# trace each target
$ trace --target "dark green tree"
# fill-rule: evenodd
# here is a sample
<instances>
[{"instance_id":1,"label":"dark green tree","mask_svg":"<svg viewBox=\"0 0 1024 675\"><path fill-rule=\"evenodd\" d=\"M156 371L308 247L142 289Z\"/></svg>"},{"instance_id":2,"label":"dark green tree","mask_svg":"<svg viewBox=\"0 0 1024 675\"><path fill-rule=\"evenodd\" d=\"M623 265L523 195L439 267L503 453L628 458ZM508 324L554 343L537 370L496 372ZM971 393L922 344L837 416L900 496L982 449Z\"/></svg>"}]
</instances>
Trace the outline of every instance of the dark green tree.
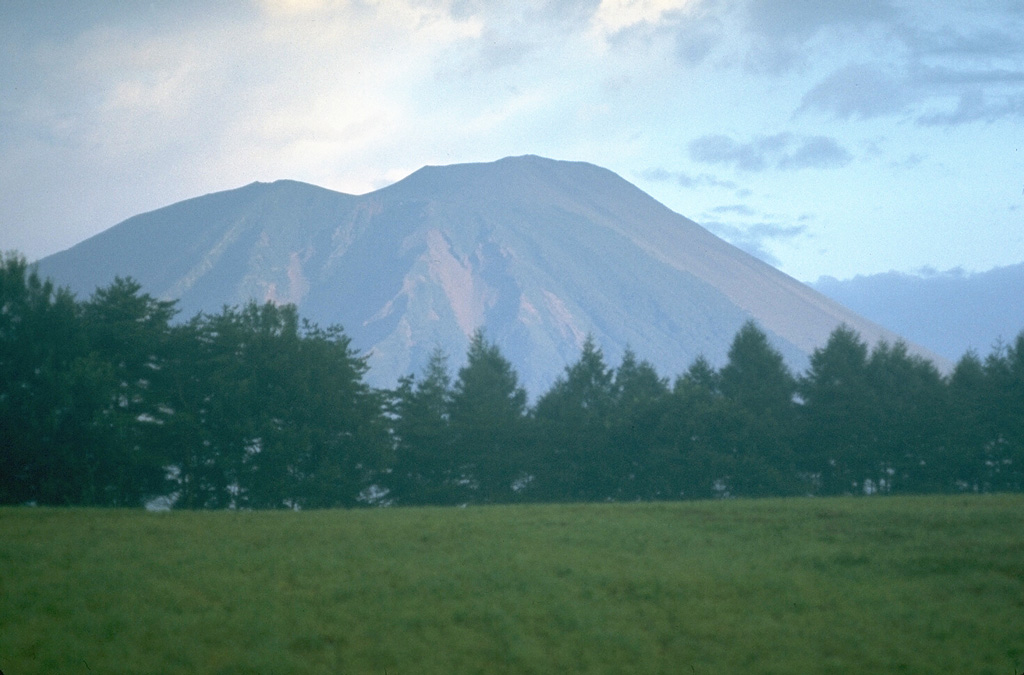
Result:
<instances>
[{"instance_id":1,"label":"dark green tree","mask_svg":"<svg viewBox=\"0 0 1024 675\"><path fill-rule=\"evenodd\" d=\"M177 344L173 410L169 424L178 454L174 464L177 487L176 506L184 508L313 508L356 505L365 499L386 463L387 439L381 396L364 383L365 360L352 351L349 339L338 326L324 329L299 319L294 307L252 303L240 309L227 307L217 316L199 315L182 327Z\"/></svg>"},{"instance_id":2,"label":"dark green tree","mask_svg":"<svg viewBox=\"0 0 1024 675\"><path fill-rule=\"evenodd\" d=\"M510 362L505 359L497 346L486 339L482 330L477 330L472 337L467 354L467 363L459 370L452 397L450 416L455 474L454 492L460 501L499 502L515 498L513 483L522 478L519 474L526 437L526 395Z\"/></svg>"},{"instance_id":3,"label":"dark green tree","mask_svg":"<svg viewBox=\"0 0 1024 675\"><path fill-rule=\"evenodd\" d=\"M290 370L289 395L281 400L277 411L288 433L283 443L289 457L298 456L294 496L286 500L285 505L306 508L348 507L373 504L382 489L382 476L390 459L390 445L387 422L384 417L384 396L364 382L367 367L365 359L351 347L351 340L338 325L323 328L303 321L296 366Z\"/></svg>"},{"instance_id":4,"label":"dark green tree","mask_svg":"<svg viewBox=\"0 0 1024 675\"><path fill-rule=\"evenodd\" d=\"M1024 491L1024 330L1010 345L997 347L986 359L984 368L987 382L985 401L987 416L988 438L984 449L989 484L994 491Z\"/></svg>"},{"instance_id":5,"label":"dark green tree","mask_svg":"<svg viewBox=\"0 0 1024 675\"><path fill-rule=\"evenodd\" d=\"M877 475L874 440L871 430L875 401L867 367L869 350L858 334L845 324L832 331L826 346L814 350L810 360L810 368L799 381L799 392L802 399L800 437L801 454L798 463L800 470L809 476L818 493L826 495L862 493L864 478Z\"/></svg>"},{"instance_id":6,"label":"dark green tree","mask_svg":"<svg viewBox=\"0 0 1024 675\"><path fill-rule=\"evenodd\" d=\"M951 463L951 477L958 491L984 492L993 490L990 449L994 449L993 440L998 438L992 408L996 399L984 364L975 352L969 351L958 361L949 379L950 417L948 427L948 439L955 462Z\"/></svg>"},{"instance_id":7,"label":"dark green tree","mask_svg":"<svg viewBox=\"0 0 1024 675\"><path fill-rule=\"evenodd\" d=\"M88 502L113 506L140 505L149 499L166 493L167 455L163 431L167 416L168 351L170 336L170 322L176 313L175 302L158 300L143 292L140 283L118 276L110 285L97 289L90 299L81 306L82 321L89 352L77 365L78 372L88 372L91 419L85 422L89 428L80 440L79 448L91 487Z\"/></svg>"},{"instance_id":8,"label":"dark green tree","mask_svg":"<svg viewBox=\"0 0 1024 675\"><path fill-rule=\"evenodd\" d=\"M437 347L432 353L420 380L411 375L401 379L398 387L392 395L393 429L395 448L394 464L388 479L389 498L400 504L449 504L456 496L452 490L456 480L449 412L452 398L452 386L445 352Z\"/></svg>"},{"instance_id":9,"label":"dark green tree","mask_svg":"<svg viewBox=\"0 0 1024 675\"><path fill-rule=\"evenodd\" d=\"M722 408L719 443L724 454L730 457L732 466L728 478L722 478L730 494L749 496L787 494L797 494L808 489L797 477L796 463L793 448L796 410L794 400L796 384L780 353L769 344L766 334L752 321L747 321L737 333L728 352L728 361L720 372L720 388L727 405Z\"/></svg>"},{"instance_id":10,"label":"dark green tree","mask_svg":"<svg viewBox=\"0 0 1024 675\"><path fill-rule=\"evenodd\" d=\"M536 441L540 460L537 493L541 499L563 501L593 501L609 498L616 492L617 474L623 468L617 465L610 436L615 400L614 372L605 363L603 354L590 335L586 337L579 360L566 368L553 385L538 401L534 410Z\"/></svg>"},{"instance_id":11,"label":"dark green tree","mask_svg":"<svg viewBox=\"0 0 1024 675\"><path fill-rule=\"evenodd\" d=\"M220 313L212 315L199 314L175 331L172 412L167 426L174 452L173 471L176 487L174 505L178 508L222 508L244 506L247 495L243 494L243 486L248 484L247 459L253 451L253 421L250 408L254 375L247 359L248 335L241 312L236 307L224 307Z\"/></svg>"},{"instance_id":12,"label":"dark green tree","mask_svg":"<svg viewBox=\"0 0 1024 675\"><path fill-rule=\"evenodd\" d=\"M613 468L618 483L614 498L624 500L663 499L676 495L670 478L678 469L674 454L663 452L666 446L660 433L661 422L667 411L669 392L668 381L661 377L650 362L639 360L631 349L627 349L620 365L615 371L614 388L614 400L609 437L614 461Z\"/></svg>"},{"instance_id":13,"label":"dark green tree","mask_svg":"<svg viewBox=\"0 0 1024 675\"><path fill-rule=\"evenodd\" d=\"M725 452L723 437L723 420L731 404L721 395L719 374L704 357L700 356L691 365L685 373L677 378L670 396L660 426L663 445L661 452L666 456L662 463L665 469L666 492L674 497L689 498L709 498L723 495L728 489L726 479L732 468L732 455Z\"/></svg>"},{"instance_id":14,"label":"dark green tree","mask_svg":"<svg viewBox=\"0 0 1024 675\"><path fill-rule=\"evenodd\" d=\"M86 489L81 471L86 468L78 451L78 443L93 418L90 406L92 373L77 364L88 353L78 306L71 292L41 278L18 253L6 253L0 260L0 503L23 503L60 504L81 503Z\"/></svg>"},{"instance_id":15,"label":"dark green tree","mask_svg":"<svg viewBox=\"0 0 1024 675\"><path fill-rule=\"evenodd\" d=\"M882 342L873 349L867 364L869 382L872 392L872 416L868 423L875 454L870 473L863 477L869 491L892 492L928 492L951 489L944 478L949 469L947 426L949 416L947 392L942 376L931 362L919 356L910 354L906 344L900 341L892 345Z\"/></svg>"}]
</instances>

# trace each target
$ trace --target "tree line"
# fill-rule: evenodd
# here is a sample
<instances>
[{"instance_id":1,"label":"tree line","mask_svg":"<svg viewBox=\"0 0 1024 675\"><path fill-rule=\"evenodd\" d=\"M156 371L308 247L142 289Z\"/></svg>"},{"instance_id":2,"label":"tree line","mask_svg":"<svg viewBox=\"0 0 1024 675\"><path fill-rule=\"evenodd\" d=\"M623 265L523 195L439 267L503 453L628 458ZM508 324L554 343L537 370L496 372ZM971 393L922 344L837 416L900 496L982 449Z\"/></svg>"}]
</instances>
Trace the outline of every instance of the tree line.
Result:
<instances>
[{"instance_id":1,"label":"tree line","mask_svg":"<svg viewBox=\"0 0 1024 675\"><path fill-rule=\"evenodd\" d=\"M7 253L0 261L0 504L135 506L158 503L177 508L317 508L380 505L686 499L752 496L1024 491L1024 333L984 357L967 352L948 376L900 343L870 346L842 325L812 354L808 371L795 376L755 322L746 323L735 335L725 365L717 369L702 357L671 381L629 350L613 368L589 337L579 357L532 406L511 364L481 330L473 334L463 366L452 374L444 351L436 349L422 372L403 377L393 390L377 389L366 384L367 364L339 326L322 328L299 317L295 307L251 303L175 322L176 303L153 298L131 279L118 278L83 302L39 275L21 256Z\"/></svg>"}]
</instances>

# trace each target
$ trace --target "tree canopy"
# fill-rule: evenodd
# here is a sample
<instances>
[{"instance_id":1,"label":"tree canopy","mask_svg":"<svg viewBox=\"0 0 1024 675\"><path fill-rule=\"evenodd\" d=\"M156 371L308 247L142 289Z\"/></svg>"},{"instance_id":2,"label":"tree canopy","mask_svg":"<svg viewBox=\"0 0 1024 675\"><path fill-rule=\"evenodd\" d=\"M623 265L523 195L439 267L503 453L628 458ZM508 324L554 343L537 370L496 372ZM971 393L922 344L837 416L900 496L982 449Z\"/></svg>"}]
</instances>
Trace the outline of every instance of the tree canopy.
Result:
<instances>
[{"instance_id":1,"label":"tree canopy","mask_svg":"<svg viewBox=\"0 0 1024 675\"><path fill-rule=\"evenodd\" d=\"M367 364L340 326L321 327L302 319L294 306L252 303L180 320L174 302L151 297L134 280L118 278L83 301L39 276L19 255L0 258L0 504L302 509L353 506L716 498L745 496L1024 491L1024 334L984 356L968 352L947 377L902 343L869 345L844 325L811 355L808 371L794 376L766 333L752 321L740 326L721 368L700 357L672 382L627 348L618 365L609 364L593 336L584 339L578 357L531 406L512 365L481 328L472 335L463 363L452 377L445 352L437 348L422 373L409 374L388 391L366 385Z\"/></svg>"}]
</instances>

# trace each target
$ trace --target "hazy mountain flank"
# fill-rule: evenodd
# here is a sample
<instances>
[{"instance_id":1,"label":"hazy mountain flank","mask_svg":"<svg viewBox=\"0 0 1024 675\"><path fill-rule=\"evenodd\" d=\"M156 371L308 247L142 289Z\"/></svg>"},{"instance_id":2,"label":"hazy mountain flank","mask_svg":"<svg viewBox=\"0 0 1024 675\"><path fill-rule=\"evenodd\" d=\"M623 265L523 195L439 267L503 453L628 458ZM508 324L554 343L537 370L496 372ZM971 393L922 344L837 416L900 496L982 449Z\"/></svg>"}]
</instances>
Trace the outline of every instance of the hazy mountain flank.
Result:
<instances>
[{"instance_id":1,"label":"hazy mountain flank","mask_svg":"<svg viewBox=\"0 0 1024 675\"><path fill-rule=\"evenodd\" d=\"M118 276L134 276L152 295L178 299L184 316L250 300L296 303L302 315L323 325L341 323L358 349L370 352L370 381L383 386L421 368L432 349L442 346L458 365L472 332L481 326L514 364L528 389L538 394L575 358L586 335L592 333L613 365L627 346L668 376L683 372L700 353L721 364L733 336L745 320L755 318L794 368L804 368L808 352L825 343L830 332L844 321L870 342L898 337L720 239L661 204L615 174L593 165L525 156L485 163L423 168L392 186L358 197L292 181L258 184L196 198L134 217L70 249L39 261L40 271L84 296Z\"/></svg>"},{"instance_id":2,"label":"hazy mountain flank","mask_svg":"<svg viewBox=\"0 0 1024 675\"><path fill-rule=\"evenodd\" d=\"M909 339L952 361L956 361L971 349L984 357L1000 344L1010 343L1024 327L1024 263L972 274L956 270L913 275L892 272L841 280L825 276L812 285L816 289L857 312L900 333Z\"/></svg>"}]
</instances>

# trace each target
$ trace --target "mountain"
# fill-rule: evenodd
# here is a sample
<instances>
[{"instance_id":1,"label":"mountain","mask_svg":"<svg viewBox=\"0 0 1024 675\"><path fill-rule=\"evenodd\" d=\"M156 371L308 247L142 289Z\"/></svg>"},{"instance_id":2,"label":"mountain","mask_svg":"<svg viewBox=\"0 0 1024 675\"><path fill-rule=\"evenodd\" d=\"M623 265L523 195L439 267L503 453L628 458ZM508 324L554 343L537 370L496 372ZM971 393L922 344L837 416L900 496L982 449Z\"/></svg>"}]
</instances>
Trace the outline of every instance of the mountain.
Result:
<instances>
[{"instance_id":1,"label":"mountain","mask_svg":"<svg viewBox=\"0 0 1024 675\"><path fill-rule=\"evenodd\" d=\"M322 325L341 323L357 349L370 353L370 383L388 387L404 374L419 372L434 347L443 347L457 368L473 331L480 326L509 359L532 394L542 393L577 355L587 334L592 334L613 366L627 347L668 375L681 374L701 353L716 365L724 363L730 342L744 320L755 319L794 369L803 370L809 353L841 322L855 328L869 343L898 337L709 233L608 170L589 164L524 156L487 163L424 168L386 188L356 197L292 181L254 184L185 201L129 219L65 251L39 261L39 270L84 297L119 275L135 277L154 296L178 299L184 316L254 299L296 303L302 315Z\"/></svg>"},{"instance_id":2,"label":"mountain","mask_svg":"<svg viewBox=\"0 0 1024 675\"><path fill-rule=\"evenodd\" d=\"M1024 263L968 275L960 270L912 275L893 272L841 280L824 276L812 285L815 289L876 322L890 328L948 360L956 361L970 349L985 357L999 342L1010 343L1024 328Z\"/></svg>"}]
</instances>

